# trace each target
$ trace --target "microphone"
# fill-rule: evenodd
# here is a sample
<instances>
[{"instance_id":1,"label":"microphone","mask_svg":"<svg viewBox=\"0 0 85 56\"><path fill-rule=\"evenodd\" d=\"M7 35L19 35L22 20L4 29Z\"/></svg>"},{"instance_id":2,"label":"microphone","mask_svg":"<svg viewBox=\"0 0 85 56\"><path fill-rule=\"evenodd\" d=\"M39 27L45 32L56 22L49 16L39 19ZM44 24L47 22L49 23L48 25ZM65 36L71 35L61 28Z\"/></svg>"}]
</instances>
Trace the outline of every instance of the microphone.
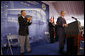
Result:
<instances>
[{"instance_id":1,"label":"microphone","mask_svg":"<svg viewBox=\"0 0 85 56\"><path fill-rule=\"evenodd\" d=\"M77 18L73 17L71 18L75 19L77 22Z\"/></svg>"}]
</instances>

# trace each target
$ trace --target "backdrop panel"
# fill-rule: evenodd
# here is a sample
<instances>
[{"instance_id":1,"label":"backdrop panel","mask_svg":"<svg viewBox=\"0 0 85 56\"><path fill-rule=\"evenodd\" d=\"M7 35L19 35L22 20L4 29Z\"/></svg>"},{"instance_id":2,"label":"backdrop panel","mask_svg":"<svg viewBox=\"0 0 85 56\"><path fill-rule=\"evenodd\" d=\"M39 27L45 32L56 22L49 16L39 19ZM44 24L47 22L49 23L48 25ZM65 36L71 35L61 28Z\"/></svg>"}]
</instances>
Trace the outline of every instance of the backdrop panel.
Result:
<instances>
[{"instance_id":1,"label":"backdrop panel","mask_svg":"<svg viewBox=\"0 0 85 56\"><path fill-rule=\"evenodd\" d=\"M40 1L35 2L37 1L2 1L1 4L1 42L2 46L5 44L7 44L7 35L9 34L18 35L19 24L18 23L18 19L20 12L22 9L26 10L27 14L28 15L32 16L32 23L29 27L29 30L30 42L34 42L40 40L40 39L44 39L46 36L46 34L44 33L49 32L48 21L49 23L49 6L46 4Z\"/></svg>"}]
</instances>

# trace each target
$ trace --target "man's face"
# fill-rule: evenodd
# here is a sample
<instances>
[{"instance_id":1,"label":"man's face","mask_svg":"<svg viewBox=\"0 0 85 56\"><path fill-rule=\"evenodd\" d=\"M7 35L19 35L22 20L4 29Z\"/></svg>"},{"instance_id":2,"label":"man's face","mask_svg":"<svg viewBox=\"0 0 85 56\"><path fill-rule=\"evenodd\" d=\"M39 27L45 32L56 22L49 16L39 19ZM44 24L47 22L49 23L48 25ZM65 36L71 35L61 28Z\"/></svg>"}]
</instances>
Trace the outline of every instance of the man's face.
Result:
<instances>
[{"instance_id":1,"label":"man's face","mask_svg":"<svg viewBox=\"0 0 85 56\"><path fill-rule=\"evenodd\" d=\"M26 11L23 11L22 14L24 16L26 16Z\"/></svg>"},{"instance_id":2,"label":"man's face","mask_svg":"<svg viewBox=\"0 0 85 56\"><path fill-rule=\"evenodd\" d=\"M52 23L52 19L50 19L51 24Z\"/></svg>"},{"instance_id":3,"label":"man's face","mask_svg":"<svg viewBox=\"0 0 85 56\"><path fill-rule=\"evenodd\" d=\"M61 11L61 16L65 16L65 11L63 11L62 13Z\"/></svg>"}]
</instances>

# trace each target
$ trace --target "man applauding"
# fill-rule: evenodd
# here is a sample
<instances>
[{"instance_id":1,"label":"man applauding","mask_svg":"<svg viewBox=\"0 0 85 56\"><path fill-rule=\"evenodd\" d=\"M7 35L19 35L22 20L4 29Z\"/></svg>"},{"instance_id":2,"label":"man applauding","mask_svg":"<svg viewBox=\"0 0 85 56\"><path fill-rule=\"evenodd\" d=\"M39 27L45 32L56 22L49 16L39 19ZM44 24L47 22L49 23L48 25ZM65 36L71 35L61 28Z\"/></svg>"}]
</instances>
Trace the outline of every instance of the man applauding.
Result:
<instances>
[{"instance_id":1,"label":"man applauding","mask_svg":"<svg viewBox=\"0 0 85 56\"><path fill-rule=\"evenodd\" d=\"M26 47L28 52L32 52L31 51L29 40L29 31L28 27L32 22L31 23L32 17L26 18L26 11L25 10L21 10L21 15L18 19L19 27L19 33L20 39L19 37L20 41L21 54L24 54L24 43L26 43Z\"/></svg>"}]
</instances>

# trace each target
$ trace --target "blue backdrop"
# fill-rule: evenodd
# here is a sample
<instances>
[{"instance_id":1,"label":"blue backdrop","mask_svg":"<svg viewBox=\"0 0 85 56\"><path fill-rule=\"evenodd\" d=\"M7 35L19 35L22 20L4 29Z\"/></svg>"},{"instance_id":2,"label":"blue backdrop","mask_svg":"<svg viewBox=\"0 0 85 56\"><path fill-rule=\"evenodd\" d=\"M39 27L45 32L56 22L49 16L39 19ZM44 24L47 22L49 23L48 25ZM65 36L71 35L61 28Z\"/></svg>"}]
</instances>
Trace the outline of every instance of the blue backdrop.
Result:
<instances>
[{"instance_id":1,"label":"blue backdrop","mask_svg":"<svg viewBox=\"0 0 85 56\"><path fill-rule=\"evenodd\" d=\"M6 46L7 42L7 35L9 34L18 35L18 30L19 26L18 21L18 14L20 14L20 12L22 9L26 10L27 14L28 15L32 16L32 23L29 27L29 30L30 42L34 42L39 40L42 39L43 39L47 36L46 33L49 32L48 21L49 23L49 6L46 4L40 1L2 1L1 4L1 43L3 47L4 43Z\"/></svg>"}]
</instances>

